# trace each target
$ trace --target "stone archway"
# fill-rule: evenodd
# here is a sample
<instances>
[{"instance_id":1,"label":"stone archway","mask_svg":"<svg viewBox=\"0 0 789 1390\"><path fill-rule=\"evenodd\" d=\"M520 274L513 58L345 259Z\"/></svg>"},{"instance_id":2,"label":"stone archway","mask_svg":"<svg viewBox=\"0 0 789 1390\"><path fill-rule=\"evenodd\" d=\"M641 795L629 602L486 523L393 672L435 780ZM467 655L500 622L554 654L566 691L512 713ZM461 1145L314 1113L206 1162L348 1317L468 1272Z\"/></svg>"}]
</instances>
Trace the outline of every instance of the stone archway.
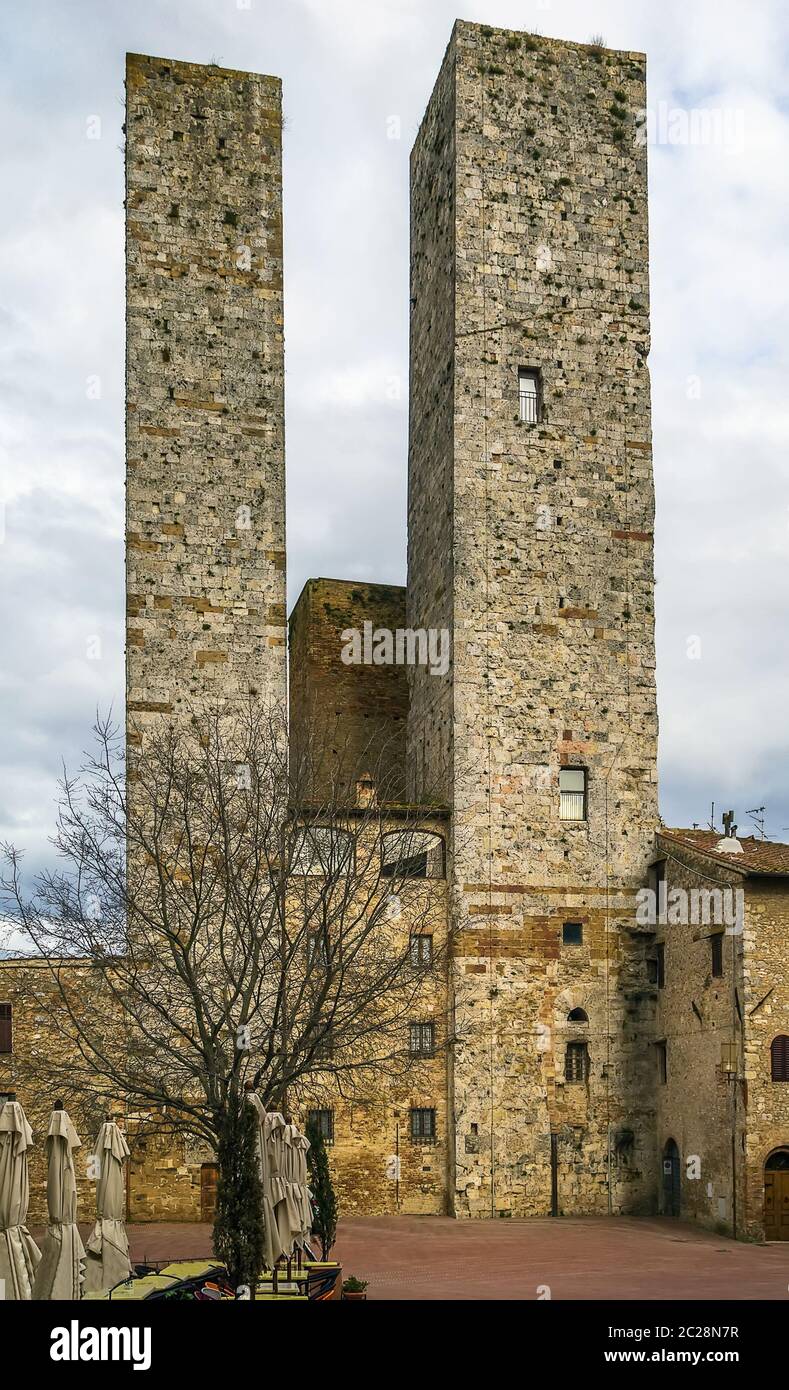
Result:
<instances>
[{"instance_id":1,"label":"stone archway","mask_svg":"<svg viewBox=\"0 0 789 1390\"><path fill-rule=\"evenodd\" d=\"M773 1151L766 1160L764 1170L764 1206L765 1240L774 1240L789 1241L789 1146L784 1146Z\"/></svg>"}]
</instances>

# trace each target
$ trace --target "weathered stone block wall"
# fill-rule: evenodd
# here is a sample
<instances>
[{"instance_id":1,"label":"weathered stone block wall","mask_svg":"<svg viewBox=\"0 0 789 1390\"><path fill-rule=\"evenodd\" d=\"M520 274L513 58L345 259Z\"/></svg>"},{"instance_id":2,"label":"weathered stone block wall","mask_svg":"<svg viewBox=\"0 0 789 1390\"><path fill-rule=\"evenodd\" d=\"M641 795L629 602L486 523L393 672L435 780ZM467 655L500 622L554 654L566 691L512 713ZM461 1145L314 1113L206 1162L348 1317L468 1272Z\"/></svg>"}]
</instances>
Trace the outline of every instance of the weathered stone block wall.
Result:
<instances>
[{"instance_id":1,"label":"weathered stone block wall","mask_svg":"<svg viewBox=\"0 0 789 1390\"><path fill-rule=\"evenodd\" d=\"M656 1157L661 1175L664 1148L672 1138L680 1154L680 1215L731 1234L734 1214L732 1139L737 1167L738 1234L742 1229L744 1139L746 1114L742 1075L742 1023L738 1006L743 990L742 936L722 933L723 975L713 978L711 937L715 924L671 921L672 892L744 887L742 876L708 860L700 862L674 845L659 839L659 851L666 850L666 886L669 921L657 927L655 942L664 946L665 984L658 990L654 1040L666 1044L667 1080L660 1084L654 1046L645 1038L644 1044L652 1053L652 1074L656 1097ZM658 1181L658 1210L666 1210L661 1180ZM697 1169L691 1159L699 1159L699 1177L691 1176Z\"/></svg>"},{"instance_id":2,"label":"weathered stone block wall","mask_svg":"<svg viewBox=\"0 0 789 1390\"><path fill-rule=\"evenodd\" d=\"M402 800L405 794L404 768L408 690L405 664L343 663L344 632L354 630L363 635L364 623L393 632L406 626L405 589L399 586L324 579L309 580L292 612L289 625L290 647L289 691L291 756L296 773L301 766L317 784L316 792L329 793L333 785L339 794L355 793L355 781L367 771L379 782L379 795L385 800Z\"/></svg>"},{"instance_id":3,"label":"weathered stone block wall","mask_svg":"<svg viewBox=\"0 0 789 1390\"><path fill-rule=\"evenodd\" d=\"M285 703L285 588L281 136L281 86L277 78L132 54L127 55L126 186L127 603L127 705L129 724L142 729L158 713L178 713L201 699L233 699L255 689L261 697Z\"/></svg>"},{"instance_id":4,"label":"weathered stone block wall","mask_svg":"<svg viewBox=\"0 0 789 1390\"><path fill-rule=\"evenodd\" d=\"M33 1144L29 1160L30 1186L29 1225L47 1222L47 1168L45 1146L52 1108L56 1100L63 1100L84 1145L77 1153L75 1165L81 1219L91 1220L95 1212L95 1184L87 1176L87 1166L93 1142L105 1115L105 1106L100 1099L73 1095L63 1084L46 1079L53 1060L67 1066L73 1044L56 1022L60 996L56 986L49 983L49 968L44 964L31 961L0 960L0 1002L12 1005L12 1053L0 1055L0 1094L14 1092L25 1111L33 1132ZM79 967L74 968L74 998L78 999L81 986Z\"/></svg>"},{"instance_id":5,"label":"weathered stone block wall","mask_svg":"<svg viewBox=\"0 0 789 1390\"><path fill-rule=\"evenodd\" d=\"M410 269L411 288L407 610L409 626L454 630L454 593L452 579L453 519L454 514L453 433L455 308L455 164L455 86L450 44L411 154ZM408 671L410 705L407 732L409 793L413 796L452 797L452 675L439 676L415 667Z\"/></svg>"},{"instance_id":6,"label":"weathered stone block wall","mask_svg":"<svg viewBox=\"0 0 789 1390\"><path fill-rule=\"evenodd\" d=\"M33 1129L34 1139L29 1161L30 1183L29 1225L41 1225L47 1222L47 1166L45 1145L53 1103L62 1099L83 1143L75 1158L80 1222L95 1220L96 1184L87 1171L94 1141L108 1110L122 1118L131 1152L127 1176L127 1205L130 1221L200 1220L200 1163L212 1157L210 1153L197 1154L195 1144L179 1136L156 1133L136 1116L126 1116L124 1101L110 1102L70 1087L68 1079L69 1064L74 1052L73 1029L68 1023L57 986L49 983L49 966L37 961L0 960L0 1002L13 1005L13 1051L0 1056L0 1095L15 1091ZM76 963L63 979L74 1009L89 996L90 972ZM57 1080L52 1075L53 1069L61 1074Z\"/></svg>"},{"instance_id":7,"label":"weathered stone block wall","mask_svg":"<svg viewBox=\"0 0 789 1390\"><path fill-rule=\"evenodd\" d=\"M744 1077L747 1105L745 1234L760 1240L764 1235L764 1167L766 1159L777 1148L789 1149L789 1082L773 1082L771 1078L770 1044L777 1035L789 1035L789 894L787 880L748 879L744 941L745 957L745 976L743 984L743 1008L745 1027Z\"/></svg>"},{"instance_id":8,"label":"weathered stone block wall","mask_svg":"<svg viewBox=\"0 0 789 1390\"><path fill-rule=\"evenodd\" d=\"M414 152L412 167L412 378L409 524L409 622L423 626L454 618L454 663L448 679L412 678L409 747L418 779L420 758L449 759L454 811L453 909L457 943L457 1044L452 1084L457 1127L455 1208L459 1214L546 1210L551 1126L578 1134L551 1114L549 1079L560 1063L533 1028L551 995L581 985L603 1002L595 1025L606 1046L604 1094L587 1113L569 1182L574 1210L641 1209L652 1199L655 1173L649 1160L653 1099L635 1084L643 1071L629 994L645 984L644 943L632 932L632 893L643 881L657 819L652 534L654 509L650 425L646 149L635 138L635 114L645 106L645 58L457 22ZM529 937L529 910L506 911L509 890L519 884L601 912L598 943L581 972ZM559 820L558 770L566 764L589 769L588 818L576 826ZM627 1113L644 1166L625 1182L609 1171L620 1115ZM518 368L541 372L542 416L536 425L519 421ZM527 944L504 964L501 942L508 934ZM488 1152L467 1152L471 1128L489 1137Z\"/></svg>"}]
</instances>

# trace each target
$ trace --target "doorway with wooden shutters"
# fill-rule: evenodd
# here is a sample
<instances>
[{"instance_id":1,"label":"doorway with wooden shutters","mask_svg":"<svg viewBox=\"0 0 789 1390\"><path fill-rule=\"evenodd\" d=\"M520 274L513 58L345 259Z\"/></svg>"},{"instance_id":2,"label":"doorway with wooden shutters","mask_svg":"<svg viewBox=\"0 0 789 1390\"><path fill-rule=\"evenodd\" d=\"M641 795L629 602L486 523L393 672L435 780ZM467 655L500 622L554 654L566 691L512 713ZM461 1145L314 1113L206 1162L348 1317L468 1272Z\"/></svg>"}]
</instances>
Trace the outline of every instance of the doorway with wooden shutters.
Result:
<instances>
[{"instance_id":1,"label":"doorway with wooden shutters","mask_svg":"<svg viewBox=\"0 0 789 1390\"><path fill-rule=\"evenodd\" d=\"M769 1241L789 1241L789 1146L775 1151L766 1159L764 1175L764 1209L765 1239Z\"/></svg>"},{"instance_id":2,"label":"doorway with wooden shutters","mask_svg":"<svg viewBox=\"0 0 789 1390\"><path fill-rule=\"evenodd\" d=\"M677 1219L680 1215L681 1200L680 1157L676 1142L671 1137L666 1143L663 1151L662 1168L662 1190L663 1194L662 1209L662 1214Z\"/></svg>"},{"instance_id":3,"label":"doorway with wooden shutters","mask_svg":"<svg viewBox=\"0 0 789 1390\"><path fill-rule=\"evenodd\" d=\"M201 1165L200 1178L200 1218L203 1223L213 1224L216 1213L217 1187L219 1172L218 1164L210 1163L205 1163Z\"/></svg>"}]
</instances>

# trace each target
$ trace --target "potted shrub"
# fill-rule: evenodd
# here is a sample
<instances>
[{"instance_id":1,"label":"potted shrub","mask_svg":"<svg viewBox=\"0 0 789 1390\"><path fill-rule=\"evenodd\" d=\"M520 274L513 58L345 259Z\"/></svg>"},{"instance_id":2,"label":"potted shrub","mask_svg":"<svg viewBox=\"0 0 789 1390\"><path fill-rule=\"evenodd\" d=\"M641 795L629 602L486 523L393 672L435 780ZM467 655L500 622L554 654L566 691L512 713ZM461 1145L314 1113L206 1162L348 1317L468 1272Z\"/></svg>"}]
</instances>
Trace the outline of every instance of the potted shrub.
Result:
<instances>
[{"instance_id":1,"label":"potted shrub","mask_svg":"<svg viewBox=\"0 0 789 1390\"><path fill-rule=\"evenodd\" d=\"M354 1276L350 1276L343 1282L342 1289L342 1298L348 1300L362 1301L367 1299L366 1291L369 1281L361 1280Z\"/></svg>"}]
</instances>

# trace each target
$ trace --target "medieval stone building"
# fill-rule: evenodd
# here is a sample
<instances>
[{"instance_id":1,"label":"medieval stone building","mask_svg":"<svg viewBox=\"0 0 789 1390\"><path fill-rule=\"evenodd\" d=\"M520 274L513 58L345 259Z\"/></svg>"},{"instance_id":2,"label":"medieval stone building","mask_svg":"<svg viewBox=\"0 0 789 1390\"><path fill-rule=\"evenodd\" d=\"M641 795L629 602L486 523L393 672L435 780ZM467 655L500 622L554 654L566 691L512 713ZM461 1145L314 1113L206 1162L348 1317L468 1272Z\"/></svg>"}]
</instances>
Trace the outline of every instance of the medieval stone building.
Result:
<instances>
[{"instance_id":1,"label":"medieval stone building","mask_svg":"<svg viewBox=\"0 0 789 1390\"><path fill-rule=\"evenodd\" d=\"M456 22L411 159L411 348L407 589L338 579L311 579L291 614L289 694L293 757L315 730L349 759L349 804L375 761L384 771L394 828L399 805L423 806L446 887L444 931L453 942L446 987L450 1046L425 1058L418 1085L348 1103L318 1101L346 1213L406 1210L474 1217L667 1212L751 1236L770 1235L789 1231L789 992L789 847L741 842L741 853L685 831L661 831L658 813L649 344L645 56ZM133 55L127 65L127 688L131 739L207 694L232 699L250 690L286 704L281 149L280 88L277 79ZM641 920L639 898L652 883L696 875L746 883L744 933ZM136 1157L129 1214L194 1219L210 1177L211 1156L183 1151ZM343 656L351 634L406 633L399 656ZM449 662L421 659L435 634L448 634ZM17 964L0 989L24 1015Z\"/></svg>"}]
</instances>

